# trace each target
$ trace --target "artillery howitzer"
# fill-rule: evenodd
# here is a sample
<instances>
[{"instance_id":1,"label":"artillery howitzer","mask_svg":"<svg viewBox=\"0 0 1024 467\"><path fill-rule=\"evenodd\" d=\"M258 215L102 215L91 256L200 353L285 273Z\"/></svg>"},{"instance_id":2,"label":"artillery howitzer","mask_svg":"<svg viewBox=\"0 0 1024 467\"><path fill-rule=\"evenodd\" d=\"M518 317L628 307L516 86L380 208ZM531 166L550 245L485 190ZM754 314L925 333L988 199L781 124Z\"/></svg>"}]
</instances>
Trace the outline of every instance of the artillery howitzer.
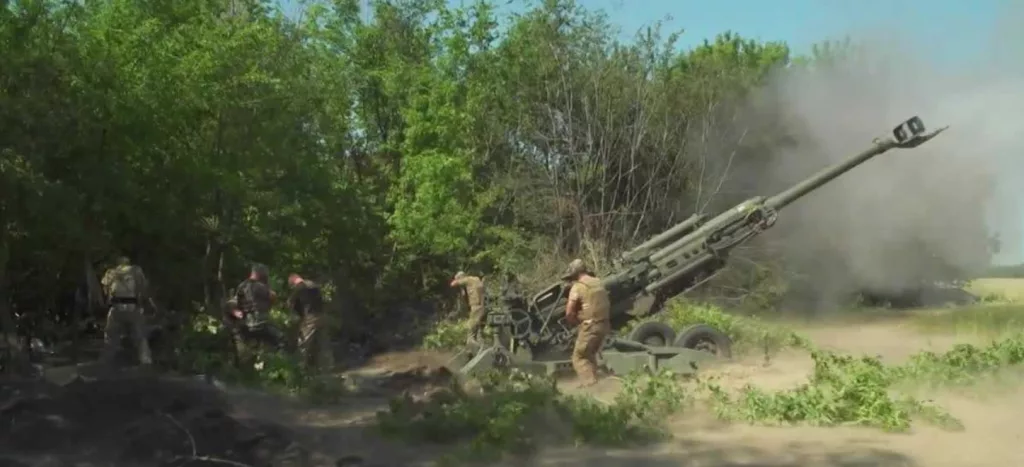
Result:
<instances>
[{"instance_id":1,"label":"artillery howitzer","mask_svg":"<svg viewBox=\"0 0 1024 467\"><path fill-rule=\"evenodd\" d=\"M610 297L612 329L618 329L632 319L651 315L660 311L667 300L704 284L723 269L732 250L775 224L779 210L866 161L895 148L913 148L929 140L947 128L927 133L922 121L916 116L895 127L891 137L876 139L868 149L826 169L771 197L754 197L710 219L705 214L696 214L627 252L620 259L615 272L602 279ZM497 309L489 310L487 322L494 334L494 344L472 354L468 349L455 358L461 374L466 374L510 365L551 374L571 367L569 360L575 337L574 329L565 322L564 312L570 285L562 280L527 298L518 293L504 294ZM731 356L731 340L712 326L697 324L677 333L670 327L657 321L648 321L633 329L625 338L613 336L606 341L601 357L604 366L616 373L623 373L645 365L651 368L665 367L680 373L693 373L699 362Z\"/></svg>"}]
</instances>

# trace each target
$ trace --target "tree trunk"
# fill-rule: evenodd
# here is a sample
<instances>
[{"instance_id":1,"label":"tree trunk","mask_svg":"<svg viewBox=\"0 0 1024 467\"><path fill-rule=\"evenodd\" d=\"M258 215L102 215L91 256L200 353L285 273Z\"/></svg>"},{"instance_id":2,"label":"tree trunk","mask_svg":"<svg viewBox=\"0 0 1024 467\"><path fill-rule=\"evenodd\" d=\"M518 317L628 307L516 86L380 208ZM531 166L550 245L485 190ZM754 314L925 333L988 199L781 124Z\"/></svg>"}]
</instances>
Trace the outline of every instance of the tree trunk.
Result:
<instances>
[{"instance_id":1,"label":"tree trunk","mask_svg":"<svg viewBox=\"0 0 1024 467\"><path fill-rule=\"evenodd\" d=\"M18 373L24 373L32 368L24 345L18 335L14 319L11 312L7 268L9 256L9 246L4 236L0 234L0 331L5 349L8 365L4 370L9 374Z\"/></svg>"}]
</instances>

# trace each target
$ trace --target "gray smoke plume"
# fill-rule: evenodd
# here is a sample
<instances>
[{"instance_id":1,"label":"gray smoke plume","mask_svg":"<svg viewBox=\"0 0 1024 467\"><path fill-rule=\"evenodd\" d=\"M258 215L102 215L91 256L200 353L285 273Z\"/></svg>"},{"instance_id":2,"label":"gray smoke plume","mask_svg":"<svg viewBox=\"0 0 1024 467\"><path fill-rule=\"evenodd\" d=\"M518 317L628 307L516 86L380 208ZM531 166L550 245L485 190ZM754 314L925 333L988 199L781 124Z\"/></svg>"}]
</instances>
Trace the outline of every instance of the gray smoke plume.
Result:
<instances>
[{"instance_id":1,"label":"gray smoke plume","mask_svg":"<svg viewBox=\"0 0 1024 467\"><path fill-rule=\"evenodd\" d=\"M770 193L869 147L874 136L885 136L893 127L910 116L919 115L930 129L949 125L951 129L917 149L891 151L871 160L791 206L780 215L778 227L765 239L780 246L791 268L803 274L819 305L835 301L845 294L865 289L896 292L929 281L953 279L979 273L989 266L992 233L1000 236L1003 256L1017 256L1021 235L1021 202L1024 198L1024 76L1020 53L1009 53L1020 41L993 40L990 48L992 61L977 60L969 66L958 66L914 52L913 41L895 34L881 36L876 32L872 35L886 40L855 41L856 51L830 65L802 71L784 70L755 101L753 114L784 120L798 146L774 153L767 173L759 173L759 189ZM751 180L747 175L732 180Z\"/></svg>"}]
</instances>

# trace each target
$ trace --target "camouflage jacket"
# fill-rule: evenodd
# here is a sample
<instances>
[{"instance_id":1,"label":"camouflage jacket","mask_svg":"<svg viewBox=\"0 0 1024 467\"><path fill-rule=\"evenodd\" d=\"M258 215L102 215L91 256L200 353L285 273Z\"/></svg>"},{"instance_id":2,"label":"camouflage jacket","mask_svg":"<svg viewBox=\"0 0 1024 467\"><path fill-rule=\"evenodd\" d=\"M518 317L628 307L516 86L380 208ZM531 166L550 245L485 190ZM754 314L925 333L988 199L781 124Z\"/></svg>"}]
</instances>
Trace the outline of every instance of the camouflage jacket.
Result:
<instances>
[{"instance_id":1,"label":"camouflage jacket","mask_svg":"<svg viewBox=\"0 0 1024 467\"><path fill-rule=\"evenodd\" d=\"M268 285L260 281L250 279L246 279L237 286L235 293L235 298L238 307L244 314L244 318L247 324L253 324L264 321L269 318L269 313L271 306L271 291Z\"/></svg>"},{"instance_id":2,"label":"camouflage jacket","mask_svg":"<svg viewBox=\"0 0 1024 467\"><path fill-rule=\"evenodd\" d=\"M147 283L147 279L141 267L134 265L121 265L110 269L105 272L101 280L103 291L108 301L115 298L133 298L141 301L146 295Z\"/></svg>"}]
</instances>

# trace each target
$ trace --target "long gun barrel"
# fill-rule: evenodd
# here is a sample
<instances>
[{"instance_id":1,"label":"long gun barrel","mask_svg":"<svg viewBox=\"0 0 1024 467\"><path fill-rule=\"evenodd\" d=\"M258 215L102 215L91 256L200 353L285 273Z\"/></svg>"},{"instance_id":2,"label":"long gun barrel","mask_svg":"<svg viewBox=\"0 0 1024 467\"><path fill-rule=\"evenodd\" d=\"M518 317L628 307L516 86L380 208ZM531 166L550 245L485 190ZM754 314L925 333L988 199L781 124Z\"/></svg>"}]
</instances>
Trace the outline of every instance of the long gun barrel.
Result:
<instances>
[{"instance_id":1,"label":"long gun barrel","mask_svg":"<svg viewBox=\"0 0 1024 467\"><path fill-rule=\"evenodd\" d=\"M801 182L771 197L754 197L709 219L704 214L696 214L636 247L623 255L624 270L607 277L604 281L613 296L613 303L641 293L659 296L658 302L691 289L705 282L722 269L731 250L774 225L777 218L777 211L867 161L894 148L914 148L933 138L948 128L947 126L927 134L921 118L914 116L893 129L891 137L876 138L871 147L844 161L824 169Z\"/></svg>"},{"instance_id":2,"label":"long gun barrel","mask_svg":"<svg viewBox=\"0 0 1024 467\"><path fill-rule=\"evenodd\" d=\"M774 209L780 209L836 178L846 172L877 156L894 148L911 148L926 142L949 127L944 127L929 134L924 134L925 128L919 117L913 117L894 129L892 138L876 139L872 147L847 160L824 169L814 175L790 188L769 198L765 204Z\"/></svg>"}]
</instances>

